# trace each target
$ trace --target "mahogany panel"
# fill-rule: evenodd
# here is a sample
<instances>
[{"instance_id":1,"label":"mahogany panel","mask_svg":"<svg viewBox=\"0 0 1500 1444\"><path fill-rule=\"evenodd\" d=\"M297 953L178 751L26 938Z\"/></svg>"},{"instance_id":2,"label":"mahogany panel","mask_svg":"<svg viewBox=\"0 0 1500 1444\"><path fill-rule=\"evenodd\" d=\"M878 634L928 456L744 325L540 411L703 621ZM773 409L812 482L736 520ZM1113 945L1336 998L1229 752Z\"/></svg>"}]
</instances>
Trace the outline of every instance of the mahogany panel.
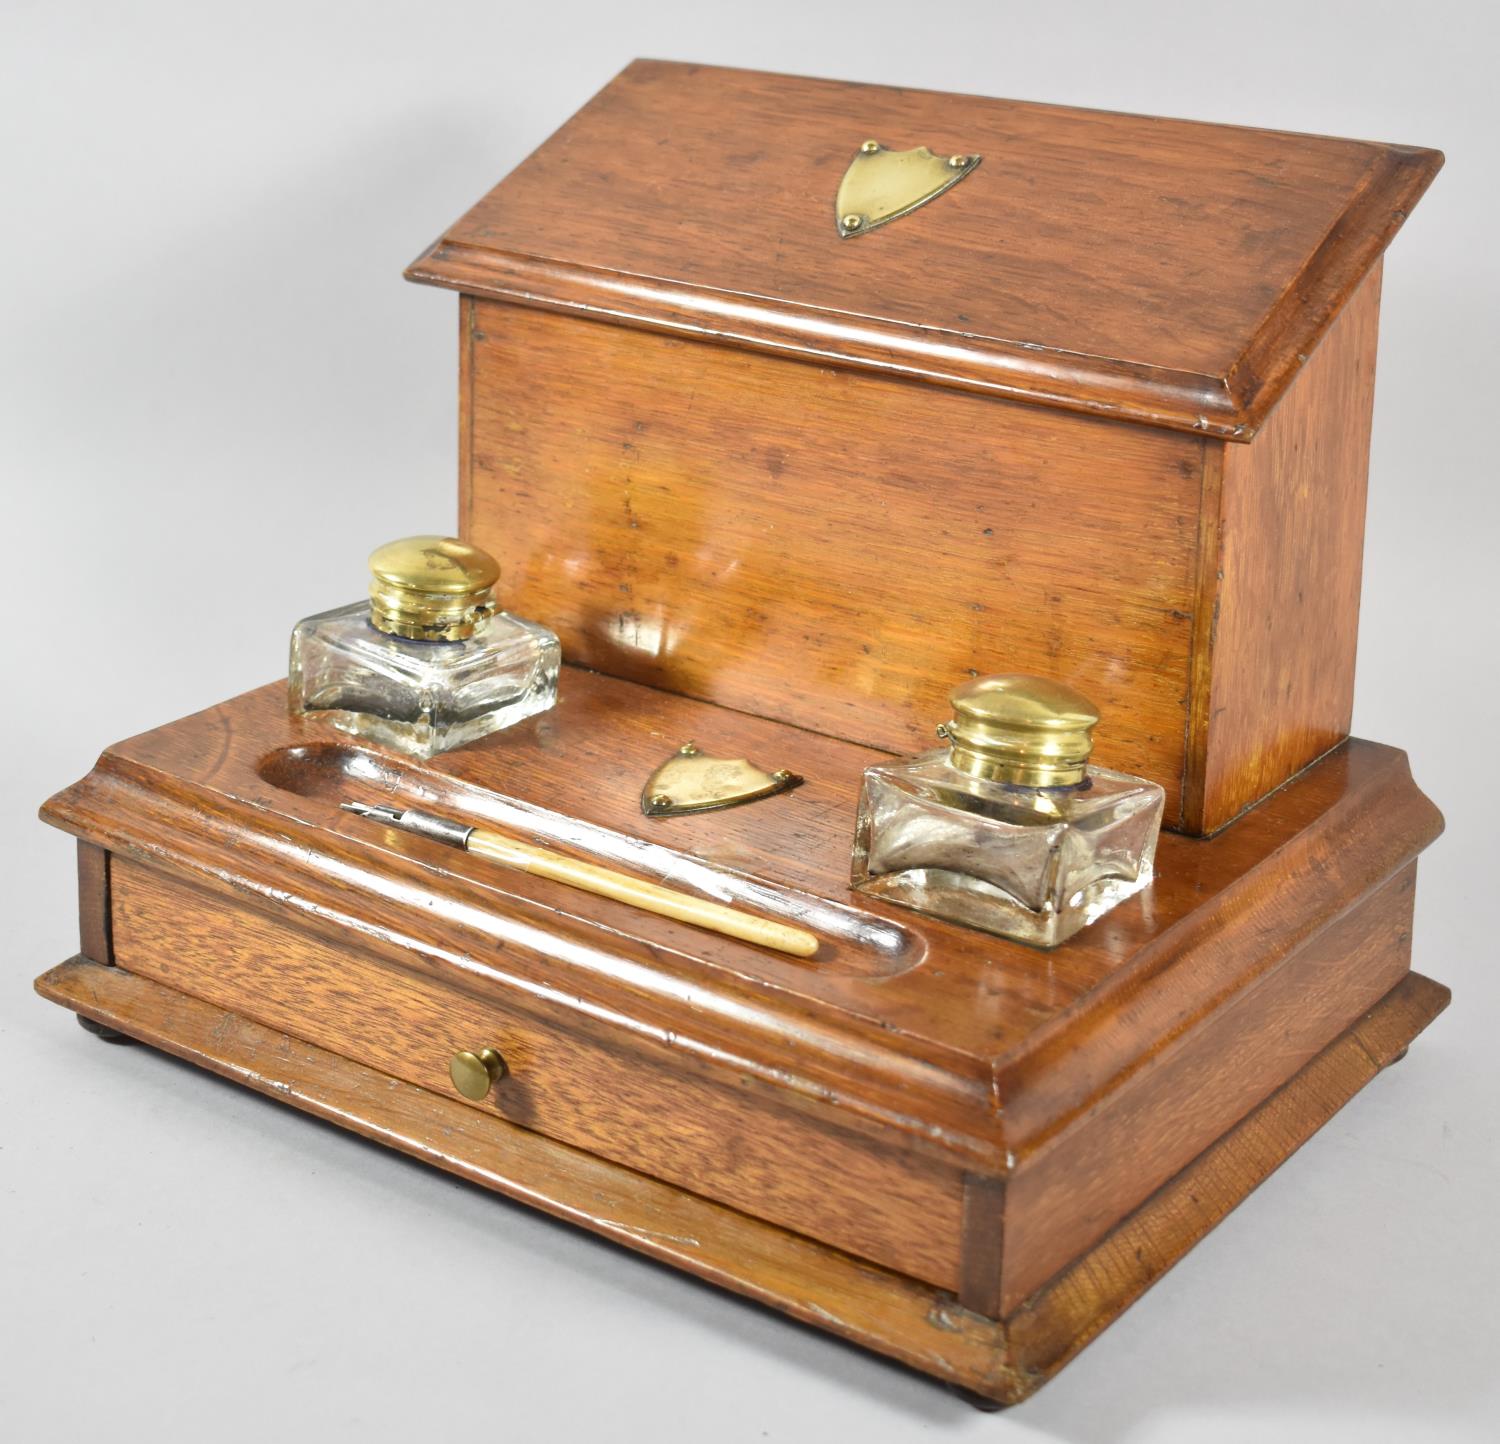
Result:
<instances>
[{"instance_id":1,"label":"mahogany panel","mask_svg":"<svg viewBox=\"0 0 1500 1444\"><path fill-rule=\"evenodd\" d=\"M119 966L439 1094L457 1097L448 1074L449 1059L460 1049L498 1048L511 1071L477 1107L578 1147L949 1289L958 1285L960 1180L954 1171L758 1103L729 1068L718 1085L697 1078L667 1049L638 1039L589 1037L560 1012L539 1013L533 1000L511 997L487 1005L378 962L351 946L334 947L262 911L122 859L115 868L114 921Z\"/></svg>"},{"instance_id":2,"label":"mahogany panel","mask_svg":"<svg viewBox=\"0 0 1500 1444\"><path fill-rule=\"evenodd\" d=\"M978 672L1027 671L1060 677L1102 706L1098 760L1162 782L1174 817L1184 763L1204 441L1200 439L931 389L487 302L472 303L464 424L472 469L463 486L462 533L501 559L503 606L554 627L571 662L864 744L906 753L930 749L952 686Z\"/></svg>"},{"instance_id":3,"label":"mahogany panel","mask_svg":"<svg viewBox=\"0 0 1500 1444\"><path fill-rule=\"evenodd\" d=\"M1352 712L1381 279L1377 264L1250 447L1211 443L1210 463L1220 465L1217 566L1209 575L1199 606L1211 614L1209 675L1195 690L1184 801L1188 831L1213 832L1348 735Z\"/></svg>"}]
</instances>

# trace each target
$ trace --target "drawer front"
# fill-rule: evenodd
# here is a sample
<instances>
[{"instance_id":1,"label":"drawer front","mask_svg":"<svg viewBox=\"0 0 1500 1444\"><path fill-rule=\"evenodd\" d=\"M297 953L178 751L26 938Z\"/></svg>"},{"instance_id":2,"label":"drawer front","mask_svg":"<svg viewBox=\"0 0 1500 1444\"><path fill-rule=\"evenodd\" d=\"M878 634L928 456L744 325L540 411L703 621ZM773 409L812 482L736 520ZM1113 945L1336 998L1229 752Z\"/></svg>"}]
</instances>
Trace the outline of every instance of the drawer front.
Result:
<instances>
[{"instance_id":1,"label":"drawer front","mask_svg":"<svg viewBox=\"0 0 1500 1444\"><path fill-rule=\"evenodd\" d=\"M878 1146L862 1137L776 1106L729 1072L722 1082L688 1075L668 1048L631 1036L600 1038L573 1017L539 1017L534 998L515 1011L459 993L351 948L336 946L256 906L116 857L110 866L114 955L117 965L431 1091L458 1098L448 1067L455 1052L495 1048L508 1071L476 1106L575 1146L944 1288L956 1289L959 1275L961 1180L956 1172Z\"/></svg>"}]
</instances>

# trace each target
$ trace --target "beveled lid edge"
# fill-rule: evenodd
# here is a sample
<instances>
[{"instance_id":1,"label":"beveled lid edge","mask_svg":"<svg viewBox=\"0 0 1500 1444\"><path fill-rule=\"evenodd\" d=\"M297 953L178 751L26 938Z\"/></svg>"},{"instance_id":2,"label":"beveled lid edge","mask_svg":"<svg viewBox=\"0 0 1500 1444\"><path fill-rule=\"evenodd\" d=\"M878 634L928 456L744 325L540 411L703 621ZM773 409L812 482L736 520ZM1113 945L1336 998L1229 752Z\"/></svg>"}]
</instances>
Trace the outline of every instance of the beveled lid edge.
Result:
<instances>
[{"instance_id":1,"label":"beveled lid edge","mask_svg":"<svg viewBox=\"0 0 1500 1444\"><path fill-rule=\"evenodd\" d=\"M439 239L403 272L406 280L541 309L578 313L592 319L883 374L907 376L937 385L987 393L1044 406L1236 440L1251 439L1224 379L1000 340L965 336L961 349L947 331L894 321L860 318L780 300L752 297ZM829 329L838 332L837 346L826 341Z\"/></svg>"},{"instance_id":2,"label":"beveled lid edge","mask_svg":"<svg viewBox=\"0 0 1500 1444\"><path fill-rule=\"evenodd\" d=\"M1249 441L1310 359L1320 341L1373 270L1446 161L1442 151L1416 147L1383 146L1350 203L1299 274L1268 312L1223 380L1232 403L1246 430L1230 439Z\"/></svg>"},{"instance_id":3,"label":"beveled lid edge","mask_svg":"<svg viewBox=\"0 0 1500 1444\"><path fill-rule=\"evenodd\" d=\"M489 247L458 239L472 206L404 270L405 280L540 308L583 313L591 318L866 371L897 375L1033 404L1243 443L1250 442L1388 246L1445 162L1439 149L1349 139L1373 156L1364 180L1305 265L1273 303L1224 375L1211 375L1043 346L1026 340L941 329L823 309L777 297L756 296ZM640 67L725 68L637 58L611 79L610 86ZM1079 113L1087 108L1016 101L1027 108ZM1267 128L1193 121L1212 128L1261 131ZM1092 115L1127 114L1097 108Z\"/></svg>"}]
</instances>

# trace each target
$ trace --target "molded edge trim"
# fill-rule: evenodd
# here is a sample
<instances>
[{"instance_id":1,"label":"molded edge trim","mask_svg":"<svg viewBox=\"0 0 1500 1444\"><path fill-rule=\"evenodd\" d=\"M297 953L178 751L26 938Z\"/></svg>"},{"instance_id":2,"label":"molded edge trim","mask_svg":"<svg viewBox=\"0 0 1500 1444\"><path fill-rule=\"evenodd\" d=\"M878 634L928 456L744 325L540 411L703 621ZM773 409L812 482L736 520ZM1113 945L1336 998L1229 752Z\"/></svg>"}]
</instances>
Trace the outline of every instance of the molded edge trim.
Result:
<instances>
[{"instance_id":1,"label":"molded edge trim","mask_svg":"<svg viewBox=\"0 0 1500 1444\"><path fill-rule=\"evenodd\" d=\"M123 971L74 957L35 980L40 996L244 1086L566 1221L931 1375L1008 1406L1028 1397L1152 1285L1417 1036L1448 1003L1449 989L1413 973L1259 1107L1207 1149L1106 1237L1002 1323L962 1307L951 1295L428 1092Z\"/></svg>"},{"instance_id":2,"label":"molded edge trim","mask_svg":"<svg viewBox=\"0 0 1500 1444\"><path fill-rule=\"evenodd\" d=\"M1419 856L1443 832L1443 816L1415 784L1404 752L1383 748L1363 785L1342 799L1253 870L1161 934L1071 1010L1043 1025L1013 1054L996 1062L994 1080L1007 1148L1016 1162L1052 1143L1145 1070L1158 1067L1220 1011L1235 1004ZM1324 763L1352 745L1347 741L1317 761ZM1155 1040L1149 1052L1139 1047L1142 1034ZM1276 918L1274 935L1267 933L1265 914ZM1161 986L1164 978L1176 973L1178 986Z\"/></svg>"},{"instance_id":3,"label":"molded edge trim","mask_svg":"<svg viewBox=\"0 0 1500 1444\"><path fill-rule=\"evenodd\" d=\"M1379 258L1443 164L1442 152L1408 147L1385 147L1348 206L1268 313L1227 376L1214 376L1049 348L1012 339L965 334L759 296L694 286L658 277L628 274L443 239L430 246L403 273L411 281L613 323L980 392L1057 409L1242 442L1250 441L1365 275Z\"/></svg>"},{"instance_id":4,"label":"molded edge trim","mask_svg":"<svg viewBox=\"0 0 1500 1444\"><path fill-rule=\"evenodd\" d=\"M1320 341L1384 253L1445 162L1441 151L1415 147L1385 146L1348 205L1260 325L1224 380L1234 406L1254 434L1298 375Z\"/></svg>"},{"instance_id":5,"label":"molded edge trim","mask_svg":"<svg viewBox=\"0 0 1500 1444\"><path fill-rule=\"evenodd\" d=\"M651 956L651 947L582 921L561 921L519 895L502 911L476 893L468 922L437 916L428 907L404 905L400 927L359 916L351 870L369 871L370 854L361 844L341 851L332 836L286 815L262 816L249 828L230 801L177 779L162 778L110 750L86 777L53 797L42 807L42 820L77 837L205 889L224 890L314 937L361 949L370 959L488 1002L527 1012L549 1026L577 1028L617 1046L633 1039L671 1046L683 1069L722 1085L749 1078L783 1106L797 1108L828 1125L887 1139L898 1133L914 1148L951 1167L991 1169L1000 1157L991 1129L988 1080L977 1072L956 1073L920 1056L892 1052L876 1029L858 1033L819 1028L808 1019L793 1031L769 1017L759 1031L780 1038L781 1055L775 1065L741 1046L736 1033L720 1028L701 997L690 1007L622 990L611 982L589 989L559 971L559 960L579 950L626 961ZM382 852L379 894L426 890L424 865ZM503 968L486 958L495 951L491 935L472 932L478 914L496 930L503 956L538 960L532 969ZM743 1027L746 1010L734 1004L735 1019ZM592 975L605 980L618 970L609 967Z\"/></svg>"},{"instance_id":6,"label":"molded edge trim","mask_svg":"<svg viewBox=\"0 0 1500 1444\"><path fill-rule=\"evenodd\" d=\"M634 276L442 240L413 262L403 274L411 281L543 309L576 313L588 319L658 331L707 342L737 346L822 365L838 365L1114 419L1239 440L1251 439L1222 378L1135 364L993 338L983 338L748 295L721 292L651 277Z\"/></svg>"}]
</instances>

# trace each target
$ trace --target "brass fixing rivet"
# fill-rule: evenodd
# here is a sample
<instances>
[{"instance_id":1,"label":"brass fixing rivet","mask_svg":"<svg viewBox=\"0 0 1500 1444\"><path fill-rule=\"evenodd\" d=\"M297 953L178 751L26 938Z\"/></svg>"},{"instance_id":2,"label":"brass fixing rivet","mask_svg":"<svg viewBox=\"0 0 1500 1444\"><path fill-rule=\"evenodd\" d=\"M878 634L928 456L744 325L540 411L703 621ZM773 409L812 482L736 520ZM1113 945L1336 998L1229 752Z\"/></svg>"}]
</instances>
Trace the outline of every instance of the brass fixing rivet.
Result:
<instances>
[{"instance_id":1,"label":"brass fixing rivet","mask_svg":"<svg viewBox=\"0 0 1500 1444\"><path fill-rule=\"evenodd\" d=\"M659 808L665 808L671 806L672 802L672 798L666 794L654 794L650 800L652 805Z\"/></svg>"},{"instance_id":2,"label":"brass fixing rivet","mask_svg":"<svg viewBox=\"0 0 1500 1444\"><path fill-rule=\"evenodd\" d=\"M844 230L851 231L859 229L863 223L863 217L856 214L850 214L842 217L841 224Z\"/></svg>"},{"instance_id":3,"label":"brass fixing rivet","mask_svg":"<svg viewBox=\"0 0 1500 1444\"><path fill-rule=\"evenodd\" d=\"M792 772L788 769L783 768L776 771L772 776L779 781L787 781L793 776Z\"/></svg>"},{"instance_id":4,"label":"brass fixing rivet","mask_svg":"<svg viewBox=\"0 0 1500 1444\"><path fill-rule=\"evenodd\" d=\"M966 166L969 162L969 156L960 154L951 156L948 161L949 166L956 169Z\"/></svg>"},{"instance_id":5,"label":"brass fixing rivet","mask_svg":"<svg viewBox=\"0 0 1500 1444\"><path fill-rule=\"evenodd\" d=\"M880 150L880 143L876 140L871 139L864 141L860 148L863 153L873 153Z\"/></svg>"},{"instance_id":6,"label":"brass fixing rivet","mask_svg":"<svg viewBox=\"0 0 1500 1444\"><path fill-rule=\"evenodd\" d=\"M698 750L695 743L689 742L682 745L679 750L680 755L687 756L692 756L697 754Z\"/></svg>"}]
</instances>

